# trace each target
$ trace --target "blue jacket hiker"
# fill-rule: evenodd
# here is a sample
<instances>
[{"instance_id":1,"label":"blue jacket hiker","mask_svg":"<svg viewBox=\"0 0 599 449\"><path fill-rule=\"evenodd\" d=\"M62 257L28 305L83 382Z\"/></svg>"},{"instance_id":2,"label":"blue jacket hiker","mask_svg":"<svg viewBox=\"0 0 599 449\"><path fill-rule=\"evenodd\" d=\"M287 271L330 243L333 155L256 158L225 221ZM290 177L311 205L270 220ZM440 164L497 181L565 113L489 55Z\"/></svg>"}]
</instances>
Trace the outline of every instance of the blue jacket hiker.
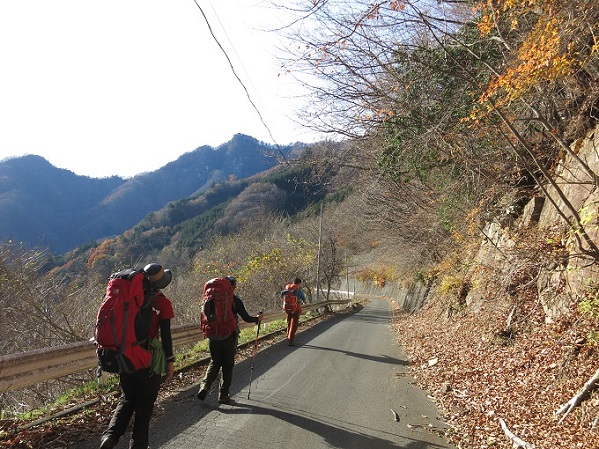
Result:
<instances>
[{"instance_id":1,"label":"blue jacket hiker","mask_svg":"<svg viewBox=\"0 0 599 449\"><path fill-rule=\"evenodd\" d=\"M302 312L301 305L305 303L305 296L301 288L301 284L302 280L299 278L295 278L294 282L286 285L285 289L280 293L283 297L283 308L287 315L287 339L289 347L295 345L295 336L299 323L299 318Z\"/></svg>"}]
</instances>

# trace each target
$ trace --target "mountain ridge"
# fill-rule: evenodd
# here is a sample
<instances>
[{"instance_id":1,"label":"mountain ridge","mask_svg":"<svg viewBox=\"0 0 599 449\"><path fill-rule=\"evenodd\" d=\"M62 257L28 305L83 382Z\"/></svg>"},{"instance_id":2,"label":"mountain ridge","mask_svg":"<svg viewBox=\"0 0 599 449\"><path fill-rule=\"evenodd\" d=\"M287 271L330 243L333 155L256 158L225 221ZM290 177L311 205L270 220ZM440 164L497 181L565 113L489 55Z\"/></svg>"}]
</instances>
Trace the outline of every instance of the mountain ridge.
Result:
<instances>
[{"instance_id":1,"label":"mountain ridge","mask_svg":"<svg viewBox=\"0 0 599 449\"><path fill-rule=\"evenodd\" d=\"M128 179L115 176L104 178L93 178L78 175L68 170L55 167L41 156L29 155L3 160L0 165L0 239L17 241L30 245L46 246L53 252L62 253L87 242L119 234L132 227L149 213L159 209L168 203L206 190L211 186L230 177L243 179L279 164L273 156L275 148L248 136L236 134L231 140L215 148L205 145L182 155L175 160L152 172L145 172ZM287 154L302 143L282 147L283 154Z\"/></svg>"}]
</instances>

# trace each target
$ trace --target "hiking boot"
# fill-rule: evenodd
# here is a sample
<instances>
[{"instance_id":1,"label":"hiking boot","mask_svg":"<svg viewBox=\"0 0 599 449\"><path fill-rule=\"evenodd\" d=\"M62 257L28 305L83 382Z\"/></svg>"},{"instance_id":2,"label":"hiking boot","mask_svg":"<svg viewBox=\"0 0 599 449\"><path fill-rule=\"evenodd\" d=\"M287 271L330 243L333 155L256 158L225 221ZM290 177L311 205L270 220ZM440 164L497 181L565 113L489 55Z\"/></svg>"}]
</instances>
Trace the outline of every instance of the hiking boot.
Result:
<instances>
[{"instance_id":1,"label":"hiking boot","mask_svg":"<svg viewBox=\"0 0 599 449\"><path fill-rule=\"evenodd\" d=\"M102 437L101 442L99 449L113 449L115 445L115 440L109 435L107 436Z\"/></svg>"},{"instance_id":2,"label":"hiking boot","mask_svg":"<svg viewBox=\"0 0 599 449\"><path fill-rule=\"evenodd\" d=\"M208 390L204 388L200 389L197 395L197 398L202 401L205 400L206 396L207 396Z\"/></svg>"},{"instance_id":3,"label":"hiking boot","mask_svg":"<svg viewBox=\"0 0 599 449\"><path fill-rule=\"evenodd\" d=\"M223 395L219 396L218 402L222 404L226 404L226 403L230 402L231 398L230 397L227 393L226 395Z\"/></svg>"}]
</instances>

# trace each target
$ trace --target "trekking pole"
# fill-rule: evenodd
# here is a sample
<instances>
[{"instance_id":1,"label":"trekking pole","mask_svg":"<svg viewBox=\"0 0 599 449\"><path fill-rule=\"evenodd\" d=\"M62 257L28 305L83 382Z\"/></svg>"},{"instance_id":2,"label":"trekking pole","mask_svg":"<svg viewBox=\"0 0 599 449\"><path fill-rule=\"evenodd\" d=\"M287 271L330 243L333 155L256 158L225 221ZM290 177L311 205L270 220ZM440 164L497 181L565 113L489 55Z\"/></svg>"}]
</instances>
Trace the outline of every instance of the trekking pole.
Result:
<instances>
[{"instance_id":1,"label":"trekking pole","mask_svg":"<svg viewBox=\"0 0 599 449\"><path fill-rule=\"evenodd\" d=\"M250 373L250 377L247 400L251 399L250 398L251 386L253 374L254 367L257 351L258 335L259 337L260 326L261 322L259 320L255 339L253 358ZM262 314L261 310L258 315Z\"/></svg>"}]
</instances>

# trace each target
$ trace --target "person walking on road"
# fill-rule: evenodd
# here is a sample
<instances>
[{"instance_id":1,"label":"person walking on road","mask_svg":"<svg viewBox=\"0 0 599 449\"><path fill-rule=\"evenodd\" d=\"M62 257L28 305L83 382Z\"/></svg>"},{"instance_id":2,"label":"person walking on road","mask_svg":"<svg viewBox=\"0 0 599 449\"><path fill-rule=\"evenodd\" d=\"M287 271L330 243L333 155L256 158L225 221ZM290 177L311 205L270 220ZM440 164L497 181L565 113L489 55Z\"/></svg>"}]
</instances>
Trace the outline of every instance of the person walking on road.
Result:
<instances>
[{"instance_id":1,"label":"person walking on road","mask_svg":"<svg viewBox=\"0 0 599 449\"><path fill-rule=\"evenodd\" d=\"M295 278L294 282L286 285L285 289L280 293L283 297L283 308L287 315L287 339L289 347L294 345L295 336L299 323L299 318L302 312L301 305L305 303L305 296L301 288L301 284L302 280L299 278Z\"/></svg>"},{"instance_id":2,"label":"person walking on road","mask_svg":"<svg viewBox=\"0 0 599 449\"><path fill-rule=\"evenodd\" d=\"M261 312L255 317L249 315L242 300L233 293L236 287L236 279L230 276L223 278L216 278L209 281L204 285L204 290L201 323L203 334L208 340L211 359L204 377L199 386L198 399L204 400L222 369L222 380L220 384L218 402L224 404L230 401L230 388L232 381L233 371L239 333L238 319L239 315L246 322L260 324L263 316Z\"/></svg>"},{"instance_id":3,"label":"person walking on road","mask_svg":"<svg viewBox=\"0 0 599 449\"><path fill-rule=\"evenodd\" d=\"M131 373L123 372L119 374L122 393L118 405L114 411L108 427L102 435L100 449L113 449L121 437L126 432L130 419L135 415L131 439L129 449L148 449L149 439L149 428L154 406L160 387L162 374L166 374L165 382L170 381L174 374L174 359L170 322L174 315L172 303L161 291L172 281L172 272L156 263L152 263L145 266L143 270L149 278L152 291L150 302L152 309L152 319L149 333L150 345L153 349L152 366Z\"/></svg>"}]
</instances>

